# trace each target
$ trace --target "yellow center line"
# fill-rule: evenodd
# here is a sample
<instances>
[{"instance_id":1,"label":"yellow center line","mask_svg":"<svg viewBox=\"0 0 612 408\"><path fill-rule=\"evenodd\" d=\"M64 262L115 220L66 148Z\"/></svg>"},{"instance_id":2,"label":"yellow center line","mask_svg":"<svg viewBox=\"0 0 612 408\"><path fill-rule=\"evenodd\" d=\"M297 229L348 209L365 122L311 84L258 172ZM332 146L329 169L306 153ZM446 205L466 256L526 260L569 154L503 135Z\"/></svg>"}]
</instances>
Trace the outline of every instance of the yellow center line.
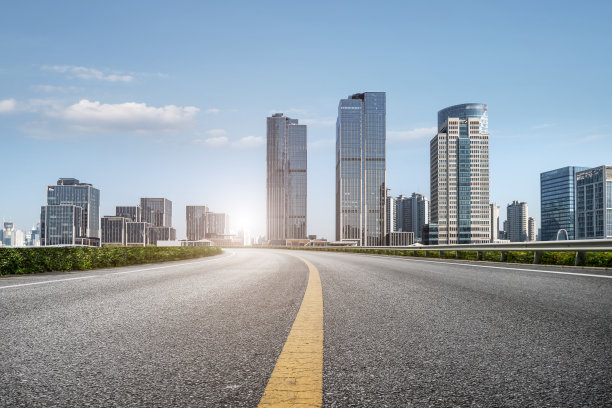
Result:
<instances>
[{"instance_id":1,"label":"yellow center line","mask_svg":"<svg viewBox=\"0 0 612 408\"><path fill-rule=\"evenodd\" d=\"M305 259L299 257L309 268L309 280L303 300L291 330L266 387L264 394L258 407L284 407L297 405L302 406L320 407L322 402L323 352L323 301L320 277L318 271L315 266Z\"/></svg>"}]
</instances>

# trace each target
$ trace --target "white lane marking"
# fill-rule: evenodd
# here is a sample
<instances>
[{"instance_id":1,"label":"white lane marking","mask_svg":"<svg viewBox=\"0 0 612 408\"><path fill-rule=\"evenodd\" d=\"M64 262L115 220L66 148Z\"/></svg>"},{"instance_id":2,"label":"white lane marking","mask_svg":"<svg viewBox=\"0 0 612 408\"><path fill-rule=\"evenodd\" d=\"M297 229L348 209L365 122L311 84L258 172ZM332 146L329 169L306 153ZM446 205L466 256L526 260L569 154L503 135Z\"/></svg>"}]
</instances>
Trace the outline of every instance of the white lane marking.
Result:
<instances>
[{"instance_id":1,"label":"white lane marking","mask_svg":"<svg viewBox=\"0 0 612 408\"><path fill-rule=\"evenodd\" d=\"M102 277L110 275L115 275L131 273L175 267L215 261L229 258L235 255L235 252L231 252L230 255L218 258L202 260L193 262L189 262L180 264L176 264L158 267L147 268L135 270L126 271L122 272L111 273L100 275L91 275L80 277L60 279L37 282L28 283L11 285L5 286L0 286L0 289L4 289L18 287L34 285L75 280L80 280L93 278L98 277Z\"/></svg>"},{"instance_id":2,"label":"white lane marking","mask_svg":"<svg viewBox=\"0 0 612 408\"><path fill-rule=\"evenodd\" d=\"M409 262L419 262L430 263L445 264L459 266L464 266L497 269L510 270L523 271L543 273L554 274L566 275L581 276L590 277L605 278L612 279L612 276L605 275L591 274L571 272L553 271L539 270L534 269L518 268L504 267L498 266L480 265L464 263L454 262L432 261L431 260L411 259L400 258L391 256L367 255L365 256L387 259L392 259Z\"/></svg>"},{"instance_id":3,"label":"white lane marking","mask_svg":"<svg viewBox=\"0 0 612 408\"><path fill-rule=\"evenodd\" d=\"M0 289L4 289L9 288L26 286L43 284L48 283L67 281L75 280L79 280L92 278L100 276L101 275L89 275L91 276L78 277L72 278L60 279L48 281L36 282L30 283L20 284L5 286L1 286Z\"/></svg>"},{"instance_id":4,"label":"white lane marking","mask_svg":"<svg viewBox=\"0 0 612 408\"><path fill-rule=\"evenodd\" d=\"M229 258L235 255L235 252L231 252L230 255L225 256L218 258L195 261L178 264L168 265L164 266L147 268L120 272L111 273L99 276L113 275L117 275L126 274L145 271L170 268L181 266L190 265L207 262L210 262Z\"/></svg>"}]
</instances>

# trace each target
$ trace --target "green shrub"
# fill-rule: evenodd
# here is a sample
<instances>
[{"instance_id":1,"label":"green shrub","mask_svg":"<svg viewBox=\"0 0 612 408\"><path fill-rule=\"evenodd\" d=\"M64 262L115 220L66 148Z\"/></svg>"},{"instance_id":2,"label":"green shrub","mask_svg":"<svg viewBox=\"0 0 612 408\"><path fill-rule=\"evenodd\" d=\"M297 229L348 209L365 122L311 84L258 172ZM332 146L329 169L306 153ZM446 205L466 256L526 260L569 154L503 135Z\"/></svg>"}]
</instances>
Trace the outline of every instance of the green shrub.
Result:
<instances>
[{"instance_id":1,"label":"green shrub","mask_svg":"<svg viewBox=\"0 0 612 408\"><path fill-rule=\"evenodd\" d=\"M485 261L500 261L501 259L501 251L483 251L482 256L482 260Z\"/></svg>"},{"instance_id":2,"label":"green shrub","mask_svg":"<svg viewBox=\"0 0 612 408\"><path fill-rule=\"evenodd\" d=\"M130 265L153 262L159 262L195 258L219 254L223 251L218 247L152 247L49 247L27 248L0 248L0 275L13 274L24 274L51 271L67 271Z\"/></svg>"},{"instance_id":3,"label":"green shrub","mask_svg":"<svg viewBox=\"0 0 612 408\"><path fill-rule=\"evenodd\" d=\"M544 264L561 265L574 265L575 261L575 252L543 252L540 263Z\"/></svg>"},{"instance_id":4,"label":"green shrub","mask_svg":"<svg viewBox=\"0 0 612 408\"><path fill-rule=\"evenodd\" d=\"M612 252L587 252L585 255L585 266L609 267L612 267Z\"/></svg>"},{"instance_id":5,"label":"green shrub","mask_svg":"<svg viewBox=\"0 0 612 408\"><path fill-rule=\"evenodd\" d=\"M452 259L456 258L456 251L440 251L440 257L444 259Z\"/></svg>"},{"instance_id":6,"label":"green shrub","mask_svg":"<svg viewBox=\"0 0 612 408\"><path fill-rule=\"evenodd\" d=\"M534 257L534 252L532 251L509 251L507 254L507 262L514 263L533 263Z\"/></svg>"},{"instance_id":7,"label":"green shrub","mask_svg":"<svg viewBox=\"0 0 612 408\"><path fill-rule=\"evenodd\" d=\"M425 257L426 255L426 251L424 250L415 250L417 251L413 251L413 256L420 257Z\"/></svg>"},{"instance_id":8,"label":"green shrub","mask_svg":"<svg viewBox=\"0 0 612 408\"><path fill-rule=\"evenodd\" d=\"M440 256L440 251L426 251L427 257L434 258L439 258Z\"/></svg>"},{"instance_id":9,"label":"green shrub","mask_svg":"<svg viewBox=\"0 0 612 408\"><path fill-rule=\"evenodd\" d=\"M478 260L478 252L476 251L460 251L460 259L467 260Z\"/></svg>"}]
</instances>

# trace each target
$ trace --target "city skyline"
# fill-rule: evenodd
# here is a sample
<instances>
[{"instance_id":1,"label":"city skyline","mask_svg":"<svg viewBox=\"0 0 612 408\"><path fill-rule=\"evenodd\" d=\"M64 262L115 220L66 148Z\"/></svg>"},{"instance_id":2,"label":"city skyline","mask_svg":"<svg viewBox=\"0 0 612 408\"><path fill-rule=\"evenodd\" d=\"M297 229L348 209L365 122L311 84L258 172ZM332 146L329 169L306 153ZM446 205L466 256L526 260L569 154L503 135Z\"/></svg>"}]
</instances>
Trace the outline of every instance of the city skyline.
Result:
<instances>
[{"instance_id":1,"label":"city skyline","mask_svg":"<svg viewBox=\"0 0 612 408\"><path fill-rule=\"evenodd\" d=\"M490 123L491 202L503 207L515 200L529 202L530 212L540 226L540 173L568 166L596 167L607 164L612 145L612 127L608 118L610 85L606 71L610 57L599 53L597 39L610 37L610 29L604 19L611 5L596 2L588 11L571 4L552 8L530 4L528 14L500 21L501 16L512 15L509 5L493 5L484 10L446 3L447 13L479 23L482 34L474 45L486 55L479 57L460 51L448 51L456 64L438 64L436 56L447 37L432 26L438 7L427 5L399 6L386 4L379 7L328 5L323 13L290 6L305 16L299 23L275 25L279 11L271 7L263 22L249 20L258 6L245 4L242 13L228 13L227 6L199 6L151 10L147 17L139 17L142 4L127 5L110 20L86 18L119 6L41 5L34 11L13 3L7 15L15 16L0 27L4 60L0 68L0 131L6 167L14 170L0 181L4 199L0 205L0 216L26 232L36 223L44 197L44 187L60 177L74 177L90 182L101 190L100 214L113 214L114 206L134 202L140 197L168 196L179 210L192 203L203 203L231 214L235 230L248 223L253 236L265 235L265 125L261 119L279 111L309 126L309 179L318 181L308 187L308 233L334 239L334 126L337 100L358 90L379 90L387 93L387 184L393 196L419 192L430 198L428 142L435 134L437 110L473 99L487 104L491 110ZM298 59L272 64L256 57L271 43L302 50ZM182 27L173 22L166 38L155 34L147 22L165 15L181 18ZM348 33L350 22L371 15L375 29ZM348 71L347 56L363 57L363 70ZM359 40L339 50L328 38L348 39L356 36ZM185 237L185 226L177 222L177 236ZM81 38L73 39L69 29L81 29ZM246 95L262 95L256 105ZM156 53L150 53L150 40L156 43ZM597 61L587 65L567 61ZM318 30L305 30L316 21ZM258 33L245 40L244 32ZM190 50L197 43L198 56ZM280 37L279 27L289 35ZM198 24L204 15L208 24ZM293 87L275 86L290 82ZM107 32L102 41L97 34Z\"/></svg>"}]
</instances>

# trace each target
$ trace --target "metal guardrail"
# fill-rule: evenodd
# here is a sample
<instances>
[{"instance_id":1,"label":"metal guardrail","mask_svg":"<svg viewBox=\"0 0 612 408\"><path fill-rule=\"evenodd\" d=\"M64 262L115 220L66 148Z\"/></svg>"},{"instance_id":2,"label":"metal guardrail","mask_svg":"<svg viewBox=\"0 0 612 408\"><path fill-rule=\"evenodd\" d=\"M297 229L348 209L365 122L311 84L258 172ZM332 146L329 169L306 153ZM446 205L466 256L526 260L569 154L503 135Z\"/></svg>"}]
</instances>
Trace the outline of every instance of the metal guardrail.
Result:
<instances>
[{"instance_id":1,"label":"metal guardrail","mask_svg":"<svg viewBox=\"0 0 612 408\"><path fill-rule=\"evenodd\" d=\"M396 246L356 247L348 247L351 248L380 249L415 250L454 251L553 251L557 252L570 251L580 251L595 252L597 251L612 252L612 240L595 239L593 240L544 241L501 243L471 244L441 245L420 245L404 246L400 247Z\"/></svg>"},{"instance_id":2,"label":"metal guardrail","mask_svg":"<svg viewBox=\"0 0 612 408\"><path fill-rule=\"evenodd\" d=\"M528 251L534 253L533 264L540 264L544 252L575 252L575 266L584 265L586 256L586 252L612 252L612 240L597 239L597 240L539 241L531 242L499 243L473 244L439 245L387 246L363 247L336 247L340 249L397 250L406 251L425 251L427 256L429 252L439 252L456 251L456 258L461 258L461 252L473 251L477 252L477 259L482 261L484 252L491 251L496 251L501 252L500 261L507 261L508 252L519 251Z\"/></svg>"}]
</instances>

